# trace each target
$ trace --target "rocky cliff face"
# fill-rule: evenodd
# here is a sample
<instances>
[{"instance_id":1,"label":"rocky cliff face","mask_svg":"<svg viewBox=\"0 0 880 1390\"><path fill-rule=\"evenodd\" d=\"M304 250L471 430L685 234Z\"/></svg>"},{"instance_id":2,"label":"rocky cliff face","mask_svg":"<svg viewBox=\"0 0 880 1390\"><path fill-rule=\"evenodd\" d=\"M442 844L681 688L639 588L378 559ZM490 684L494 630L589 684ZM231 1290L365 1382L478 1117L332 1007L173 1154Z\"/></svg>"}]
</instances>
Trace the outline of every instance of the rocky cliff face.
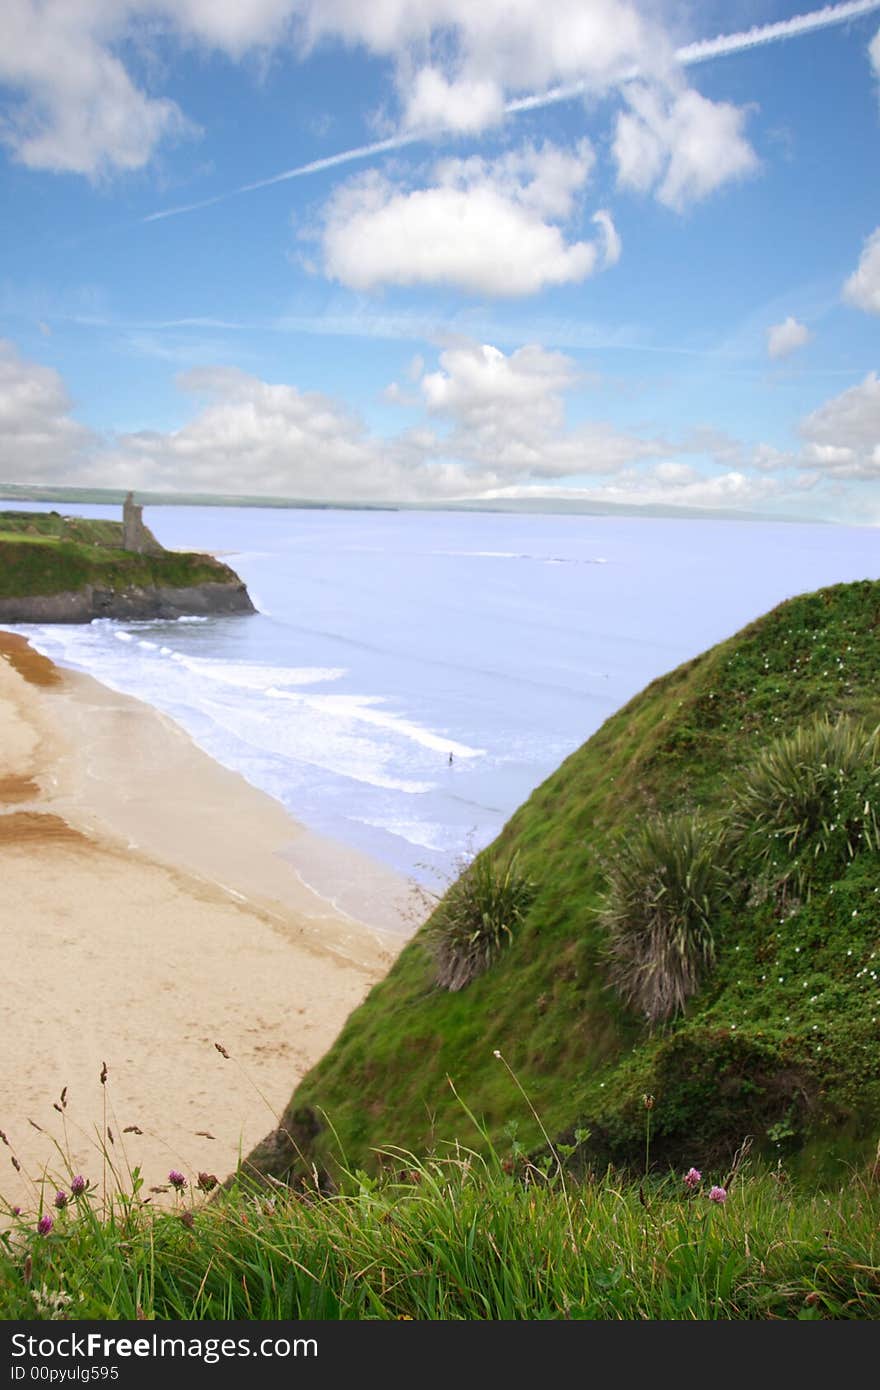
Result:
<instances>
[{"instance_id":1,"label":"rocky cliff face","mask_svg":"<svg viewBox=\"0 0 880 1390\"><path fill-rule=\"evenodd\" d=\"M131 620L236 614L251 614L256 611L243 582L236 578L227 582L206 582L183 587L130 585L113 589L88 584L74 591L0 598L0 623L85 623L97 618Z\"/></svg>"}]
</instances>

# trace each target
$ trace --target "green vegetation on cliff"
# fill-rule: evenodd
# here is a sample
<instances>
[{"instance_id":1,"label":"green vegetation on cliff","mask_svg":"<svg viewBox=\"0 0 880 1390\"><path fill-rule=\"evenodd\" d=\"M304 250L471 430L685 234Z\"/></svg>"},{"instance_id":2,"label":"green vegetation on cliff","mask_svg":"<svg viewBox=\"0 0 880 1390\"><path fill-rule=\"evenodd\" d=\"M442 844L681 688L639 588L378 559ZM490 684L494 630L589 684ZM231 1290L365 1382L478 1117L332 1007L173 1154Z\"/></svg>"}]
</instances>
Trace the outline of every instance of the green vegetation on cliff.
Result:
<instances>
[{"instance_id":1,"label":"green vegetation on cliff","mask_svg":"<svg viewBox=\"0 0 880 1390\"><path fill-rule=\"evenodd\" d=\"M117 522L47 514L0 511L0 598L16 598L79 591L89 584L104 589L163 586L181 588L206 583L220 583L236 578L227 566L207 555L166 551L160 554L139 554L122 549L122 525Z\"/></svg>"},{"instance_id":2,"label":"green vegetation on cliff","mask_svg":"<svg viewBox=\"0 0 880 1390\"><path fill-rule=\"evenodd\" d=\"M821 1175L839 1176L839 1163L874 1150L880 1130L880 865L869 787L880 793L874 769L857 788L842 768L837 792L826 777L821 795L842 796L843 821L808 809L802 828L766 817L765 834L778 837L778 855L748 830L758 813L755 798L823 721L867 746L880 718L880 583L867 580L793 598L727 641L656 681L614 716L529 798L482 856L501 875L514 858L535 891L490 967L454 991L437 984L436 931L442 905L348 1022L334 1045L298 1087L277 1131L251 1156L251 1164L280 1178L312 1161L335 1176L340 1159L351 1169L375 1170L378 1150L392 1144L422 1155L450 1137L515 1153L540 1151L546 1142L496 1052L512 1067L551 1136L570 1141L576 1161L595 1168L644 1165L645 1094L652 1096L651 1160L659 1165L727 1160L747 1134L766 1152ZM708 825L731 858L731 886L700 887L688 920L698 948L680 998L673 991L650 1021L646 995L622 988L609 901L621 864L648 825L680 835L692 816L688 854L703 853ZM467 1122L449 1080L485 1130L485 1141ZM865 798L856 811L843 805L850 794Z\"/></svg>"}]
</instances>

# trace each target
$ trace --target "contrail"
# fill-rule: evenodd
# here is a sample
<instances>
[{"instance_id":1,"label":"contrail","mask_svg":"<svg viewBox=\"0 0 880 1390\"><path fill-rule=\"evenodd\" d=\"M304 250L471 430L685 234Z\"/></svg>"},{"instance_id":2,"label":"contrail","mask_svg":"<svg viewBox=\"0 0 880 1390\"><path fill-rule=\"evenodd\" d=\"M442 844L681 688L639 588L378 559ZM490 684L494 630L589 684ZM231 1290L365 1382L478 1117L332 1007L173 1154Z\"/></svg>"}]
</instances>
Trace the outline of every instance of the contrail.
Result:
<instances>
[{"instance_id":1,"label":"contrail","mask_svg":"<svg viewBox=\"0 0 880 1390\"><path fill-rule=\"evenodd\" d=\"M846 0L848 2L828 5L819 10L731 35L700 41L677 50L676 57L683 65L695 64L715 57L743 51L766 44L795 37L866 15L880 8L880 0Z\"/></svg>"},{"instance_id":2,"label":"contrail","mask_svg":"<svg viewBox=\"0 0 880 1390\"><path fill-rule=\"evenodd\" d=\"M345 163L383 153L414 143L419 140L432 138L438 131L398 135L387 139L312 161L306 164L242 186L207 199L159 211L142 218L142 222L151 222L211 206L233 197L281 182L319 172Z\"/></svg>"},{"instance_id":3,"label":"contrail","mask_svg":"<svg viewBox=\"0 0 880 1390\"><path fill-rule=\"evenodd\" d=\"M763 26L755 26L748 30L699 41L676 50L675 57L682 66L694 65L711 59L746 51L767 44L786 40L862 17L880 9L880 0L845 0L841 3L827 5L821 9ZM157 211L142 218L143 223L153 222L209 207L246 193L429 140L448 132L443 127L401 134L313 161L206 199ZM505 114L516 114L575 99L586 91L586 82L578 82L552 88L542 92L511 100L504 107Z\"/></svg>"}]
</instances>

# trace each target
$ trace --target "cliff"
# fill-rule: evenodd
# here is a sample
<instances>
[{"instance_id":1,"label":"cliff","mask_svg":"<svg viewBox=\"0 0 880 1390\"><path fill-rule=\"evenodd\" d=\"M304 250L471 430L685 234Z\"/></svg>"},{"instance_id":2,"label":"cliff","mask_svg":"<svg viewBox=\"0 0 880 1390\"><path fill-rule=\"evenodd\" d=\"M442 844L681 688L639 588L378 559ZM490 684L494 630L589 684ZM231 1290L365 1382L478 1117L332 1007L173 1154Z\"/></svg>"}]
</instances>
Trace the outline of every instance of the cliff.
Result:
<instances>
[{"instance_id":1,"label":"cliff","mask_svg":"<svg viewBox=\"0 0 880 1390\"><path fill-rule=\"evenodd\" d=\"M129 620L251 613L255 610L243 582L231 568L209 555L165 551L140 522L137 534L138 549L129 549L133 526L110 521L96 521L50 513L0 512L0 623L46 622L83 623L99 617Z\"/></svg>"},{"instance_id":2,"label":"cliff","mask_svg":"<svg viewBox=\"0 0 880 1390\"><path fill-rule=\"evenodd\" d=\"M793 598L725 642L657 680L612 717L531 796L479 858L468 886L459 879L296 1091L278 1126L248 1159L249 1169L283 1179L302 1171L376 1170L389 1146L419 1156L433 1152L439 1140L515 1154L543 1149L545 1138L524 1107L520 1084L548 1134L576 1161L601 1173L608 1163L644 1172L648 1116L651 1162L687 1167L701 1157L727 1163L747 1135L775 1163L829 1177L875 1153L880 1120L880 583L865 580ZM504 920L490 966L451 986L438 968L438 940L483 936L516 873L529 883ZM656 989L693 940L681 1008L667 1008Z\"/></svg>"}]
</instances>

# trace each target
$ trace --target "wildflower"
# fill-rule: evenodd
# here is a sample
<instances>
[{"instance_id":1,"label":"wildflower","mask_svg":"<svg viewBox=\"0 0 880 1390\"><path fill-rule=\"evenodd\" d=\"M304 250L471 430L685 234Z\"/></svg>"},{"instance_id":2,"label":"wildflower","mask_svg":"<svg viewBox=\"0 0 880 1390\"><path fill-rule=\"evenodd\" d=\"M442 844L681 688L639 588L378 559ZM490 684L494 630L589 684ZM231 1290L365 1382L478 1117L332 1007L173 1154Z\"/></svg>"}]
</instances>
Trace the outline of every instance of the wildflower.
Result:
<instances>
[{"instance_id":1,"label":"wildflower","mask_svg":"<svg viewBox=\"0 0 880 1390\"><path fill-rule=\"evenodd\" d=\"M501 1059L501 1054L500 1050L493 1050L493 1055L495 1059Z\"/></svg>"},{"instance_id":2,"label":"wildflower","mask_svg":"<svg viewBox=\"0 0 880 1390\"><path fill-rule=\"evenodd\" d=\"M645 1094L643 1097L644 1108L649 1111L653 1109L655 1103L653 1095Z\"/></svg>"},{"instance_id":3,"label":"wildflower","mask_svg":"<svg viewBox=\"0 0 880 1390\"><path fill-rule=\"evenodd\" d=\"M58 1190L55 1195L54 1202L55 1207L60 1210L65 1208L69 1200L66 1192L62 1190Z\"/></svg>"},{"instance_id":4,"label":"wildflower","mask_svg":"<svg viewBox=\"0 0 880 1390\"><path fill-rule=\"evenodd\" d=\"M692 1191L700 1184L702 1175L695 1167L691 1167L685 1175L683 1180L686 1186Z\"/></svg>"},{"instance_id":5,"label":"wildflower","mask_svg":"<svg viewBox=\"0 0 880 1390\"><path fill-rule=\"evenodd\" d=\"M84 1193L88 1185L86 1179L81 1175L75 1175L71 1182L71 1192L74 1197L78 1197Z\"/></svg>"},{"instance_id":6,"label":"wildflower","mask_svg":"<svg viewBox=\"0 0 880 1390\"><path fill-rule=\"evenodd\" d=\"M46 1214L39 1219L37 1226L38 1235L47 1236L52 1230L54 1223L53 1219L50 1215Z\"/></svg>"},{"instance_id":7,"label":"wildflower","mask_svg":"<svg viewBox=\"0 0 880 1390\"><path fill-rule=\"evenodd\" d=\"M61 1319L65 1318L67 1308L73 1301L72 1296L61 1289L55 1291L49 1290L46 1285L42 1284L40 1290L33 1290L33 1298L38 1311L42 1315L51 1319Z\"/></svg>"},{"instance_id":8,"label":"wildflower","mask_svg":"<svg viewBox=\"0 0 880 1390\"><path fill-rule=\"evenodd\" d=\"M725 1188L718 1186L713 1186L710 1191L709 1196L709 1200L720 1205L725 1203L727 1199L727 1192Z\"/></svg>"},{"instance_id":9,"label":"wildflower","mask_svg":"<svg viewBox=\"0 0 880 1390\"><path fill-rule=\"evenodd\" d=\"M193 1228L195 1221L195 1217L191 1211L186 1210L180 1213L179 1219L184 1226L189 1229Z\"/></svg>"},{"instance_id":10,"label":"wildflower","mask_svg":"<svg viewBox=\"0 0 880 1390\"><path fill-rule=\"evenodd\" d=\"M180 1192L187 1187L187 1181L184 1175L177 1170L171 1170L168 1175L168 1180L171 1185Z\"/></svg>"},{"instance_id":11,"label":"wildflower","mask_svg":"<svg viewBox=\"0 0 880 1390\"><path fill-rule=\"evenodd\" d=\"M199 1172L197 1184L199 1189L206 1192L210 1192L217 1186L218 1180L216 1175L205 1172Z\"/></svg>"},{"instance_id":12,"label":"wildflower","mask_svg":"<svg viewBox=\"0 0 880 1390\"><path fill-rule=\"evenodd\" d=\"M12 1214L17 1217L22 1214L22 1208L15 1204L12 1208Z\"/></svg>"}]
</instances>

